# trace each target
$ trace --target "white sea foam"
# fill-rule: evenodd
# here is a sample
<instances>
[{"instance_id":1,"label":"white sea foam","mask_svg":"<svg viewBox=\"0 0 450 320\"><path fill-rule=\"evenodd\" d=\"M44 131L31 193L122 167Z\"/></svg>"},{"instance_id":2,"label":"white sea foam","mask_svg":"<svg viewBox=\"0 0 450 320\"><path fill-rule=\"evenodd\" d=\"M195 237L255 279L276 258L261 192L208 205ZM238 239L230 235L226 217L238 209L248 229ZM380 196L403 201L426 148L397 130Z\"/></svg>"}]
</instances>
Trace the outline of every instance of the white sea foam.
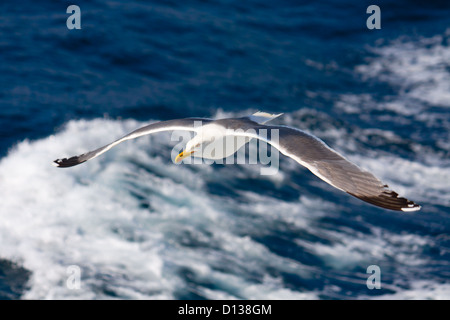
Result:
<instances>
[{"instance_id":1,"label":"white sea foam","mask_svg":"<svg viewBox=\"0 0 450 320\"><path fill-rule=\"evenodd\" d=\"M51 166L52 159L78 154L103 145L142 125L135 121L116 121L99 119L90 121L72 121L60 132L50 137L31 142L20 142L0 163L0 188L3 192L0 208L2 219L0 226L0 257L16 261L32 273L24 298L38 299L69 298L93 299L118 298L145 299L170 299L196 294L211 299L318 299L323 292L319 289L302 292L292 288L280 274L289 274L304 279L311 279L323 273L320 269L274 251L261 239L288 227L290 232L300 234L290 242L299 251L305 250L320 259L329 267L339 270L394 256L398 263L409 263L411 256L419 264L425 265L427 261L417 255L411 246L429 245L429 239L418 236L396 235L371 226L371 236L347 229L330 230L327 225L321 225L320 219L338 214L342 206L321 198L299 194L297 201L286 201L247 190L236 190L246 201L236 201L231 197L220 197L208 194L207 183L255 176L258 169L248 166L226 166L222 167L174 165L170 158L171 142L168 135L149 136L126 142L88 163L69 169L59 169ZM371 170L420 202L430 197L443 205L448 205L449 198L445 196L449 172L395 157L377 159L352 155L354 161ZM280 187L291 173L299 168L293 161L281 159L283 171L273 177L259 177L274 183L274 188ZM78 291L67 287L67 268L72 265L80 266L81 286ZM332 128L325 133L340 145L353 138L340 128ZM313 242L302 239L302 232L327 241ZM293 125L302 127L296 117L288 117ZM425 190L417 186L424 178L428 186ZM394 133L386 133L386 139L397 138Z\"/></svg>"},{"instance_id":2,"label":"white sea foam","mask_svg":"<svg viewBox=\"0 0 450 320\"><path fill-rule=\"evenodd\" d=\"M264 273L268 267L304 275L303 268L296 262L280 257L250 238L236 235L234 230L242 230L238 223L229 223L229 217L217 200L209 198L204 186L204 178L215 174L210 166L175 166L169 157L170 143L169 136L145 137L122 144L87 165L66 169L57 169L51 165L51 161L61 156L68 156L84 152L107 143L142 125L135 121L120 122L100 119L91 121L74 121L69 123L63 131L45 139L20 142L0 163L0 188L3 192L0 208L3 222L0 226L0 257L16 261L32 272L28 289L23 298L40 299L67 298L98 299L116 297L131 298L171 299L187 288L182 269L190 269L196 277L218 282L224 288L215 290L199 287L196 292L211 298L318 298L314 293L301 293L285 288L282 281L275 281ZM247 281L237 273L233 275L233 266L227 271L216 270L223 259L235 261L237 269L263 276L260 282ZM68 277L67 268L72 265L80 266L81 273L81 286L79 290L70 289L66 284ZM267 204L266 210L273 210L273 205ZM250 220L246 230L252 232ZM287 205L280 201L276 205Z\"/></svg>"},{"instance_id":3,"label":"white sea foam","mask_svg":"<svg viewBox=\"0 0 450 320\"><path fill-rule=\"evenodd\" d=\"M446 45L444 39L448 38L449 34L439 35L429 38L421 38L413 41L402 39L393 42L389 45L373 49L374 52L380 56L369 63L370 64L358 66L356 70L366 78L377 78L378 80L385 81L400 88L402 93L412 98L426 102L434 105L450 107L450 74L448 70L450 58L450 47Z\"/></svg>"},{"instance_id":4,"label":"white sea foam","mask_svg":"<svg viewBox=\"0 0 450 320\"><path fill-rule=\"evenodd\" d=\"M426 281L418 280L412 282L411 287L407 289L401 288L397 288L396 293L382 295L375 297L371 297L371 299L392 300L448 300L450 296L450 283L439 283L435 281Z\"/></svg>"},{"instance_id":5,"label":"white sea foam","mask_svg":"<svg viewBox=\"0 0 450 320\"><path fill-rule=\"evenodd\" d=\"M396 93L380 97L373 94L365 93L360 94L348 93L341 94L335 103L335 107L339 110L349 114L357 114L366 121L372 121L374 116L371 111L376 111L377 121L394 122L398 125L408 125L415 126L419 123L431 128L441 128L438 144L448 150L448 129L450 124L447 110L450 105L450 51L449 40L450 30L443 34L428 38L423 37L414 39L408 38L401 38L381 46L369 48L375 56L367 58L367 63L359 65L355 69L356 74L360 76L362 81L370 81L388 84Z\"/></svg>"}]
</instances>

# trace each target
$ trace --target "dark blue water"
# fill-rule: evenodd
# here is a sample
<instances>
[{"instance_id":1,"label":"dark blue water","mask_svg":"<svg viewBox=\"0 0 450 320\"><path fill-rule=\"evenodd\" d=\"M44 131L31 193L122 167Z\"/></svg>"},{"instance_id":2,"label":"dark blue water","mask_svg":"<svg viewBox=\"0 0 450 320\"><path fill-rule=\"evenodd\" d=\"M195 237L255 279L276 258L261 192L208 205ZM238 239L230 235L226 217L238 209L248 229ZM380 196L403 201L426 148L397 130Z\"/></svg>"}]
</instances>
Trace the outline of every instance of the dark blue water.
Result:
<instances>
[{"instance_id":1,"label":"dark blue water","mask_svg":"<svg viewBox=\"0 0 450 320\"><path fill-rule=\"evenodd\" d=\"M2 196L0 207L0 298L68 298L259 299L283 299L450 298L449 268L450 195L450 3L443 1L377 1L381 11L381 30L369 30L366 25L368 2L336 1L115 1L39 1L2 2L0 8L0 181ZM57 157L76 154L112 141L146 122L186 117L242 116L258 110L286 114L275 122L295 126L313 133L424 208L419 213L405 214L380 210L336 191L293 162L281 160L279 176L263 179L256 170L242 166L174 166L170 159L171 142L167 137L133 142L92 164L62 172L48 165ZM74 3L81 8L81 30L66 29L67 7ZM382 287L370 291L366 285L368 265L380 266ZM76 264L81 270L81 289L68 289L66 268Z\"/></svg>"}]
</instances>

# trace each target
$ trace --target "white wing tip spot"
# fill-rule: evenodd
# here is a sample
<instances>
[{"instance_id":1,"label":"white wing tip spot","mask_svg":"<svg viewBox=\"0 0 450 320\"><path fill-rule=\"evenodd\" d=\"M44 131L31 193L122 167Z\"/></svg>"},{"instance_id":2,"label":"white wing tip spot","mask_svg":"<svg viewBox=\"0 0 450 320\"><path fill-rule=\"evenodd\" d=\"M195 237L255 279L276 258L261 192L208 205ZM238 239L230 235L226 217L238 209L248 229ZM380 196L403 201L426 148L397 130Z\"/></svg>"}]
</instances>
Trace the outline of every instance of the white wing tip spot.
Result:
<instances>
[{"instance_id":1,"label":"white wing tip spot","mask_svg":"<svg viewBox=\"0 0 450 320\"><path fill-rule=\"evenodd\" d=\"M402 211L407 212L419 211L421 208L421 206L420 205L412 204L408 204L408 207L404 208L401 208Z\"/></svg>"}]
</instances>

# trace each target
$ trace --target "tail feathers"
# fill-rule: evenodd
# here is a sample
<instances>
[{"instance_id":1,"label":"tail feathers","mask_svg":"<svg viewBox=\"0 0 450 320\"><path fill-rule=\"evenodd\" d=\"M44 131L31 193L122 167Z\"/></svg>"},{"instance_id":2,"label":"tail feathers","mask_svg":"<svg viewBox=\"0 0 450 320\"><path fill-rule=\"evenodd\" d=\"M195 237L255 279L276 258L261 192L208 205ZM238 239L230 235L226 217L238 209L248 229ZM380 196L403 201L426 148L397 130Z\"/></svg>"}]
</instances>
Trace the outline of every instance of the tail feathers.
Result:
<instances>
[{"instance_id":1,"label":"tail feathers","mask_svg":"<svg viewBox=\"0 0 450 320\"><path fill-rule=\"evenodd\" d=\"M276 114L272 114L265 112L258 111L252 115L248 116L249 119L259 124L264 124L282 115L284 113Z\"/></svg>"}]
</instances>

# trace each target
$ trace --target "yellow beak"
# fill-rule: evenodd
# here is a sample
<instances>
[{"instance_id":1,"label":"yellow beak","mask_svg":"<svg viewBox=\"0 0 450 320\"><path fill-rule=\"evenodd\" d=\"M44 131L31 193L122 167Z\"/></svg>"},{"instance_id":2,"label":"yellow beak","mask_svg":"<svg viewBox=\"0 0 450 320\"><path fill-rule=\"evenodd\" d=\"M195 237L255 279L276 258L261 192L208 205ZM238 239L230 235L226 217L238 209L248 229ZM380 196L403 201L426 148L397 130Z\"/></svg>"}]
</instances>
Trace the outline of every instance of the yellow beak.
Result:
<instances>
[{"instance_id":1,"label":"yellow beak","mask_svg":"<svg viewBox=\"0 0 450 320\"><path fill-rule=\"evenodd\" d=\"M177 156L175 159L175 163L179 163L181 161L185 158L191 155L194 151L192 151L186 152L184 151L182 152L178 155Z\"/></svg>"}]
</instances>

